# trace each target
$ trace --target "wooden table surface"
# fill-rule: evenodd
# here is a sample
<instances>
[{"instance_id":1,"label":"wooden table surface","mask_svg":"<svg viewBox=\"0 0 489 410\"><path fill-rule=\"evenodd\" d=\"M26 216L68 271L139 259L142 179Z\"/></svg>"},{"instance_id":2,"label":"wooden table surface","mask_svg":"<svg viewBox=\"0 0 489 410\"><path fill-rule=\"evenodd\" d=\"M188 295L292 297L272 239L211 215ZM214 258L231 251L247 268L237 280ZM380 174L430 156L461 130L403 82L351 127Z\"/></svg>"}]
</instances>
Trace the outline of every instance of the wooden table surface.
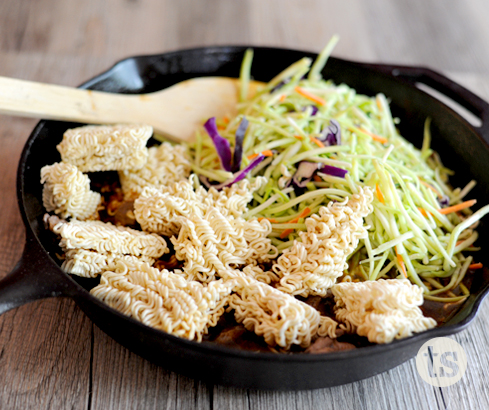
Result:
<instances>
[{"instance_id":1,"label":"wooden table surface","mask_svg":"<svg viewBox=\"0 0 489 410\"><path fill-rule=\"evenodd\" d=\"M428 66L461 83L489 101L489 2L485 0L336 1L328 0L179 0L0 0L0 75L74 86L106 69L117 60L131 55L156 53L188 47L221 44L269 45L319 51L333 34L338 33L341 39L333 54L338 57L366 61ZM466 349L469 369L461 381L446 389L433 388L420 378L412 360L390 371L366 380L339 387L303 392L260 392L221 387L189 379L156 366L120 346L92 324L72 301L67 299L46 299L14 309L0 317L0 409L160 409L333 409L489 408L489 348L488 343L489 305L486 301L471 328L453 337ZM0 277L5 276L15 265L23 250L24 228L18 211L15 189L16 167L23 146L36 120L0 116L0 190Z\"/></svg>"}]
</instances>

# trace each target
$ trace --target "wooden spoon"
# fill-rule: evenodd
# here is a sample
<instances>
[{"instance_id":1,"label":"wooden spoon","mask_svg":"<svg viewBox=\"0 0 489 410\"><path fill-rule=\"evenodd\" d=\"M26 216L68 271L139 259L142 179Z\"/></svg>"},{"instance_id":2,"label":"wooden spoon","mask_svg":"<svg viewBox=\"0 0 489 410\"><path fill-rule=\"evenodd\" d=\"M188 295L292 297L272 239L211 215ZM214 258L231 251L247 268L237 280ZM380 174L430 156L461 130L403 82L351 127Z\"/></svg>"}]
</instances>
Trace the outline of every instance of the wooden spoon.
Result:
<instances>
[{"instance_id":1,"label":"wooden spoon","mask_svg":"<svg viewBox=\"0 0 489 410\"><path fill-rule=\"evenodd\" d=\"M168 88L153 93L134 95L117 94L73 88L8 78L0 77L0 114L96 124L129 123L143 123L153 126L156 133L162 134L176 141L191 141L198 126L211 117L221 117L225 115L235 115L238 101L238 80L233 78L219 77L202 77L184 81ZM254 94L260 82L250 82L250 94Z\"/></svg>"}]
</instances>

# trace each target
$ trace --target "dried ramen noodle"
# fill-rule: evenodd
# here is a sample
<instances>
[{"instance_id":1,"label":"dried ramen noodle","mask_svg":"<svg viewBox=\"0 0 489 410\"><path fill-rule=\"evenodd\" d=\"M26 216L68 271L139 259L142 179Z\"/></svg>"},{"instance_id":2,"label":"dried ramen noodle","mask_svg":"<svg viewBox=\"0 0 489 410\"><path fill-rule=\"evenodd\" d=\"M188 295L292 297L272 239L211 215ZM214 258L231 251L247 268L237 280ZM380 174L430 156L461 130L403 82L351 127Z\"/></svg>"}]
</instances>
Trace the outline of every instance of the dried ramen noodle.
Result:
<instances>
[{"instance_id":1,"label":"dried ramen noodle","mask_svg":"<svg viewBox=\"0 0 489 410\"><path fill-rule=\"evenodd\" d=\"M336 338L342 331L356 332L373 342L382 343L433 327L434 321L422 316L419 306L423 302L422 289L403 280L335 284L347 267L346 259L368 233L363 220L372 210L372 191L367 187L341 202L332 203L305 219L306 231L280 256L270 237L272 226L266 218L243 218L254 192L266 186L267 178L246 179L220 190L203 188L195 175L190 175L191 165L184 147L167 143L147 149L145 144L153 132L150 126L117 125L113 126L88 126L66 131L58 148L63 161L42 168L43 200L46 210L69 220L47 215L46 224L60 239L59 245L65 253L62 268L68 273L91 278L100 275L100 284L90 292L115 309L150 326L183 338L199 341L226 311L233 312L237 322L264 339L267 344L287 351L294 345L306 348L320 337ZM124 199L134 201L134 217L142 230L87 219L95 214L101 198L100 194L91 191L89 178L81 172L118 170ZM336 302L336 321L295 297L326 296L331 288ZM169 250L167 240L171 242L174 257L183 267L172 272L151 267Z\"/></svg>"},{"instance_id":2,"label":"dried ramen noodle","mask_svg":"<svg viewBox=\"0 0 489 410\"><path fill-rule=\"evenodd\" d=\"M216 325L217 321L224 311L228 296L232 289L232 282L215 281L207 285L194 281L188 281L176 272L172 273L166 270L161 271L144 263L132 263L121 260L114 271L107 271L102 274L100 285L92 289L91 293L112 307L127 315L139 320L147 325L184 338L200 341L208 328Z\"/></svg>"},{"instance_id":3,"label":"dried ramen noodle","mask_svg":"<svg viewBox=\"0 0 489 410\"><path fill-rule=\"evenodd\" d=\"M79 170L83 172L106 171L114 170L121 171L141 168L146 164L148 157L148 150L145 145L153 132L152 127L145 125L114 125L112 126L85 126L68 130L64 133L62 142L57 147L64 162L77 166Z\"/></svg>"},{"instance_id":4,"label":"dried ramen noodle","mask_svg":"<svg viewBox=\"0 0 489 410\"><path fill-rule=\"evenodd\" d=\"M299 233L301 241L295 241L294 245L283 253L274 265L273 270L280 278L280 282L277 287L281 291L295 295L307 296L312 295L326 296L327 292L347 268L346 258L357 247L359 239L367 237L367 231L363 224L363 218L369 214L372 210L371 204L373 197L372 191L367 187L342 203L329 203L328 207L321 207L318 214L313 215L305 220L307 231Z\"/></svg>"},{"instance_id":5,"label":"dried ramen noodle","mask_svg":"<svg viewBox=\"0 0 489 410\"><path fill-rule=\"evenodd\" d=\"M134 263L139 262L145 262L150 265L154 265L155 259L144 255L136 256L110 252L97 252L80 248L67 250L65 253L65 259L62 264L62 268L65 272L83 277L96 277L104 271L110 271L115 269L118 262L123 261Z\"/></svg>"},{"instance_id":6,"label":"dried ramen noodle","mask_svg":"<svg viewBox=\"0 0 489 410\"><path fill-rule=\"evenodd\" d=\"M148 150L148 159L145 165L139 169L125 169L119 171L119 177L122 189L126 199L137 198L142 192L145 187L159 188L172 183L184 180L189 176L191 168L190 162L184 146L178 145L173 145L166 142L157 147L150 147Z\"/></svg>"},{"instance_id":7,"label":"dried ramen noodle","mask_svg":"<svg viewBox=\"0 0 489 410\"><path fill-rule=\"evenodd\" d=\"M404 338L410 336L415 332L421 332L436 326L436 321L431 318L424 317L419 307L423 302L423 290L406 279L392 279L388 280L380 279L381 280L358 283L347 282L336 284L331 288L336 302L336 316L338 320L344 323L343 327L349 331L355 331L361 336L366 336L371 343L388 343L395 339Z\"/></svg>"},{"instance_id":8,"label":"dried ramen noodle","mask_svg":"<svg viewBox=\"0 0 489 410\"><path fill-rule=\"evenodd\" d=\"M101 195L90 190L90 182L89 177L78 170L76 166L66 163L61 162L46 166L41 169L41 181L44 185L43 190L43 204L47 211L52 211L63 218L73 217L82 220L86 219L95 213L101 200Z\"/></svg>"},{"instance_id":9,"label":"dried ramen noodle","mask_svg":"<svg viewBox=\"0 0 489 410\"><path fill-rule=\"evenodd\" d=\"M264 338L267 344L273 346L277 345L283 348L289 348L294 344L303 347L309 347L316 336L328 336L335 339L337 323L329 317L321 316L317 310L305 303L266 284L242 275L235 277L235 293L230 297L229 306L234 312L237 322L242 323L249 330Z\"/></svg>"}]
</instances>

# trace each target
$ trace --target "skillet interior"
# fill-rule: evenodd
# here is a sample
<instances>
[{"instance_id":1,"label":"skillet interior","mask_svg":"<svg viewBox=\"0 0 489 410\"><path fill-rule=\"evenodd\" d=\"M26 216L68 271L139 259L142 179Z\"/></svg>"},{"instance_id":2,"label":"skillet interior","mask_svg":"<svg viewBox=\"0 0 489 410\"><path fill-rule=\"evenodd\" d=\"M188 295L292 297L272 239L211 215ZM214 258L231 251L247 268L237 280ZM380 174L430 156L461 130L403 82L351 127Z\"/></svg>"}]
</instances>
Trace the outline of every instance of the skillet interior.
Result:
<instances>
[{"instance_id":1,"label":"skillet interior","mask_svg":"<svg viewBox=\"0 0 489 410\"><path fill-rule=\"evenodd\" d=\"M371 376L396 366L415 355L420 346L428 339L462 330L472 319L489 283L489 272L480 270L471 290L473 294L465 303L462 309L443 326L388 345L371 346L351 351L317 355L281 355L240 351L206 343L200 344L177 338L148 327L109 308L91 296L86 290L95 284L93 280L71 279L59 269L54 256L58 250L49 234L43 227L42 187L38 181L42 166L61 160L55 146L60 142L64 131L80 124L50 121L41 121L30 136L19 164L18 181L19 203L28 231L33 233L46 253L53 256L45 264L45 270L55 271L59 278L68 284L66 295L73 297L86 314L103 330L119 342L144 357L175 371L211 382L250 388L290 390L309 389L343 384ZM400 133L416 145L421 146L425 117L432 117L433 146L441 155L445 165L457 172L452 181L455 186L463 186L473 177L479 182L471 196L477 198L481 205L489 203L489 149L476 130L450 109L401 78L397 78L376 67L331 58L323 73L324 77L333 79L337 84L344 82L361 93L372 95L382 91L391 99L393 114L401 119ZM83 87L111 92L134 93L152 92L190 78L208 75L237 77L245 47L214 47L174 52L161 55L130 58L122 61L106 72L85 83ZM267 81L283 69L304 56L315 58L314 54L281 49L256 48L251 75L257 80ZM477 244L484 248L489 245L486 227L489 222L482 222L479 229L480 237ZM487 266L487 253L482 252L476 257Z\"/></svg>"}]
</instances>

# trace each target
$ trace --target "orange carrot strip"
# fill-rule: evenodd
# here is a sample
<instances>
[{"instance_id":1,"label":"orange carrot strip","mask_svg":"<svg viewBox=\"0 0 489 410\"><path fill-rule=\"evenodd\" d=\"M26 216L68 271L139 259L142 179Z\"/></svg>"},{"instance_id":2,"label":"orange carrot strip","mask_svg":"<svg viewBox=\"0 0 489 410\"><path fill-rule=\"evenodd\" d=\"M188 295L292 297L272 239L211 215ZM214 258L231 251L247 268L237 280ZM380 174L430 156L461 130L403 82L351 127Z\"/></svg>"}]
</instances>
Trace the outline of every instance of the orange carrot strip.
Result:
<instances>
[{"instance_id":1,"label":"orange carrot strip","mask_svg":"<svg viewBox=\"0 0 489 410\"><path fill-rule=\"evenodd\" d=\"M326 101L324 99L313 94L298 86L297 85L294 89L297 93L310 100L322 106L326 105Z\"/></svg>"},{"instance_id":2,"label":"orange carrot strip","mask_svg":"<svg viewBox=\"0 0 489 410\"><path fill-rule=\"evenodd\" d=\"M385 203L384 197L377 183L376 185L376 193L379 200L382 204L386 204Z\"/></svg>"},{"instance_id":3,"label":"orange carrot strip","mask_svg":"<svg viewBox=\"0 0 489 410\"><path fill-rule=\"evenodd\" d=\"M300 215L295 218L291 219L293 220L288 221L288 223L296 223L302 218L304 218L310 214L311 210L309 207L306 207L301 213ZM280 238L283 239L285 238L294 231L294 229L286 229L281 233Z\"/></svg>"},{"instance_id":4,"label":"orange carrot strip","mask_svg":"<svg viewBox=\"0 0 489 410\"><path fill-rule=\"evenodd\" d=\"M283 231L280 236L281 239L285 239L290 234L294 232L294 230L292 229L287 229Z\"/></svg>"},{"instance_id":5,"label":"orange carrot strip","mask_svg":"<svg viewBox=\"0 0 489 410\"><path fill-rule=\"evenodd\" d=\"M279 102L281 102L285 101L286 97L286 95L284 94L282 94L279 99Z\"/></svg>"},{"instance_id":6,"label":"orange carrot strip","mask_svg":"<svg viewBox=\"0 0 489 410\"><path fill-rule=\"evenodd\" d=\"M395 251L397 259L398 262L400 266L404 277L407 278L407 274L406 270L402 256L397 252L397 248L396 246Z\"/></svg>"},{"instance_id":7,"label":"orange carrot strip","mask_svg":"<svg viewBox=\"0 0 489 410\"><path fill-rule=\"evenodd\" d=\"M293 137L299 140L303 140L303 137L299 135L296 135Z\"/></svg>"},{"instance_id":8,"label":"orange carrot strip","mask_svg":"<svg viewBox=\"0 0 489 410\"><path fill-rule=\"evenodd\" d=\"M441 213L446 215L450 213L459 211L468 208L472 207L477 202L474 198L474 200L471 200L463 202L459 204L437 210Z\"/></svg>"},{"instance_id":9,"label":"orange carrot strip","mask_svg":"<svg viewBox=\"0 0 489 410\"><path fill-rule=\"evenodd\" d=\"M439 192L436 188L424 181L420 179L420 182L425 186L430 189L439 197L443 197L443 194Z\"/></svg>"},{"instance_id":10,"label":"orange carrot strip","mask_svg":"<svg viewBox=\"0 0 489 410\"><path fill-rule=\"evenodd\" d=\"M428 215L425 209L423 208L418 207L418 209L423 216L428 217Z\"/></svg>"},{"instance_id":11,"label":"orange carrot strip","mask_svg":"<svg viewBox=\"0 0 489 410\"><path fill-rule=\"evenodd\" d=\"M481 263L474 263L469 265L468 269L473 269L473 270L477 269L481 269L483 268L483 264Z\"/></svg>"},{"instance_id":12,"label":"orange carrot strip","mask_svg":"<svg viewBox=\"0 0 489 410\"><path fill-rule=\"evenodd\" d=\"M314 175L313 177L314 181L319 182L323 182L322 178L318 175Z\"/></svg>"},{"instance_id":13,"label":"orange carrot strip","mask_svg":"<svg viewBox=\"0 0 489 410\"><path fill-rule=\"evenodd\" d=\"M324 145L321 141L316 138L312 137L310 137L311 142L315 143L317 145L321 148L325 146Z\"/></svg>"},{"instance_id":14,"label":"orange carrot strip","mask_svg":"<svg viewBox=\"0 0 489 410\"><path fill-rule=\"evenodd\" d=\"M311 210L309 207L307 207L295 218L294 218L287 223L296 223L300 220L298 219L304 218L310 214Z\"/></svg>"},{"instance_id":15,"label":"orange carrot strip","mask_svg":"<svg viewBox=\"0 0 489 410\"><path fill-rule=\"evenodd\" d=\"M225 115L222 119L222 121L226 124L228 124L230 121L228 117L226 116Z\"/></svg>"},{"instance_id":16,"label":"orange carrot strip","mask_svg":"<svg viewBox=\"0 0 489 410\"><path fill-rule=\"evenodd\" d=\"M381 104L380 100L377 96L376 100L376 104L380 112L381 110L382 112L383 108Z\"/></svg>"},{"instance_id":17,"label":"orange carrot strip","mask_svg":"<svg viewBox=\"0 0 489 410\"><path fill-rule=\"evenodd\" d=\"M273 156L273 152L270 150L265 150L260 153L264 156L267 157ZM252 154L247 157L248 160L251 160L255 158L260 154L256 153L254 154Z\"/></svg>"},{"instance_id":18,"label":"orange carrot strip","mask_svg":"<svg viewBox=\"0 0 489 410\"><path fill-rule=\"evenodd\" d=\"M388 139L387 139L376 134L370 132L362 128L359 128L359 130L367 134L374 140L383 144L388 143Z\"/></svg>"},{"instance_id":19,"label":"orange carrot strip","mask_svg":"<svg viewBox=\"0 0 489 410\"><path fill-rule=\"evenodd\" d=\"M272 223L277 223L278 221L276 219L272 218L259 217L258 220L259 222L265 219Z\"/></svg>"}]
</instances>

